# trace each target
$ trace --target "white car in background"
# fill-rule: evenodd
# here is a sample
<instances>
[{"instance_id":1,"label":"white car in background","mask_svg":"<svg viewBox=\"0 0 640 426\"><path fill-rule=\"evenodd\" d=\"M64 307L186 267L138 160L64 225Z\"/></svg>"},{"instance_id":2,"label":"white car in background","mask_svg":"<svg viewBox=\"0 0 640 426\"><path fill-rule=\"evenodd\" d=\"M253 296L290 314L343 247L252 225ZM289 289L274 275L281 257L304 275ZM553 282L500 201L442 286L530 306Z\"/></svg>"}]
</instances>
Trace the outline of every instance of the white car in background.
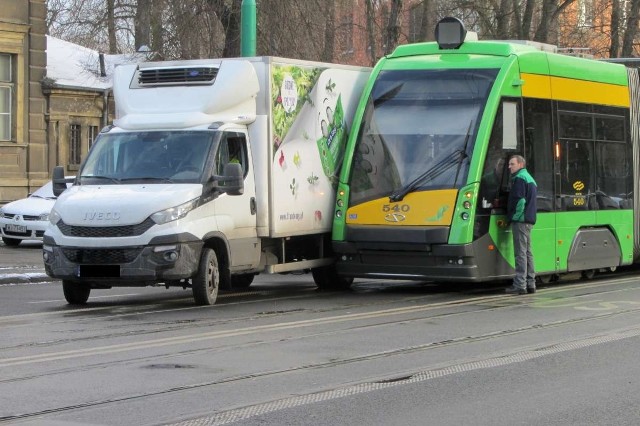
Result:
<instances>
[{"instance_id":1,"label":"white car in background","mask_svg":"<svg viewBox=\"0 0 640 426\"><path fill-rule=\"evenodd\" d=\"M50 181L26 198L14 201L7 204L0 208L0 230L4 244L8 246L18 246L22 240L29 240L42 241L44 233L49 224L49 214L56 200L52 190L52 182ZM72 185L68 182L67 187Z\"/></svg>"}]
</instances>

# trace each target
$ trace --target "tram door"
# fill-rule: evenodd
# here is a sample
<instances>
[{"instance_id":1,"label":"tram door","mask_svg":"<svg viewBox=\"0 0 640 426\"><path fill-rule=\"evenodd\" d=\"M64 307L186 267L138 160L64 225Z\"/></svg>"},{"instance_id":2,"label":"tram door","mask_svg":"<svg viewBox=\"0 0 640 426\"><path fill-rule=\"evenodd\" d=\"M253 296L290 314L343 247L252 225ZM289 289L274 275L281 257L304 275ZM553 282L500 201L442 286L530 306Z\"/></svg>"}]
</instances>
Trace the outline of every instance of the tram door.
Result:
<instances>
[{"instance_id":1,"label":"tram door","mask_svg":"<svg viewBox=\"0 0 640 426\"><path fill-rule=\"evenodd\" d=\"M557 177L554 156L552 105L550 100L523 98L524 148L527 169L536 181L537 185L537 220L532 232L532 249L534 257L536 273L541 276L551 274L557 271L559 267L557 248L557 210L556 187Z\"/></svg>"}]
</instances>

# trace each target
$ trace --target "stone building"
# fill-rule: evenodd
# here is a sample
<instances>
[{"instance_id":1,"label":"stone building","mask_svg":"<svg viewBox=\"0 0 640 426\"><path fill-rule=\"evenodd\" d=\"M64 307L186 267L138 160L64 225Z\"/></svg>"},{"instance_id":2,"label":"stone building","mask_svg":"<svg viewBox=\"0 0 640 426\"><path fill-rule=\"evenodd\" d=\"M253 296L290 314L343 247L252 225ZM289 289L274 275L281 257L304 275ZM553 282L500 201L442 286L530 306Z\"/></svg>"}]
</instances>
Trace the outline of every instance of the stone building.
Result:
<instances>
[{"instance_id":1,"label":"stone building","mask_svg":"<svg viewBox=\"0 0 640 426\"><path fill-rule=\"evenodd\" d=\"M40 186L49 179L49 166L45 117L46 101L41 88L41 80L45 77L46 61L46 0L3 1L1 3L0 22L0 204L26 196L28 192Z\"/></svg>"},{"instance_id":2,"label":"stone building","mask_svg":"<svg viewBox=\"0 0 640 426\"><path fill-rule=\"evenodd\" d=\"M119 64L141 62L146 58L142 54L124 55L108 55L47 35L47 74L42 83L43 91L47 101L46 117L48 145L49 149L48 166L49 171L58 165L65 166L65 175L74 175L102 127L113 122L115 111L112 90L114 68Z\"/></svg>"}]
</instances>

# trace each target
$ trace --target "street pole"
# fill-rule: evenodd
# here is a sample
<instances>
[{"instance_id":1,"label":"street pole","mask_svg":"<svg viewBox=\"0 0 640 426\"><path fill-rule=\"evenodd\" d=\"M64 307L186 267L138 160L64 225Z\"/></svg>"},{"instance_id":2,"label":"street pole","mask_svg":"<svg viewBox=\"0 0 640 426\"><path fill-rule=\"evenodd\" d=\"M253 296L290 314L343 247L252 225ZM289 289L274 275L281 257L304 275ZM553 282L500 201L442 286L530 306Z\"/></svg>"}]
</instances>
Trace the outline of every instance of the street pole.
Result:
<instances>
[{"instance_id":1,"label":"street pole","mask_svg":"<svg viewBox=\"0 0 640 426\"><path fill-rule=\"evenodd\" d=\"M241 57L250 57L256 55L256 40L257 24L256 0L242 0L241 11Z\"/></svg>"}]
</instances>

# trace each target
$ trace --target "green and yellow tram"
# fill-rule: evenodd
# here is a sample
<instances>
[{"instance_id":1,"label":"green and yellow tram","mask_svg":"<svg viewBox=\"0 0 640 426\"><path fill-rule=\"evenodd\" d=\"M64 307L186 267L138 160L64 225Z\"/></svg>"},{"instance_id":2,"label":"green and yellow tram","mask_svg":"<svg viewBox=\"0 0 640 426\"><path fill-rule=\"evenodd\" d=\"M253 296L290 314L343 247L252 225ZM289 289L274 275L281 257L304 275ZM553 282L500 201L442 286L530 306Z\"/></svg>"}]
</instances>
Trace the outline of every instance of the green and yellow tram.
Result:
<instances>
[{"instance_id":1,"label":"green and yellow tram","mask_svg":"<svg viewBox=\"0 0 640 426\"><path fill-rule=\"evenodd\" d=\"M340 277L355 277L467 281L476 282L510 278L515 273L511 231L504 218L509 186L507 159L514 154L523 155L538 185L538 216L531 236L537 272L542 279L577 270L589 277L596 270L631 264L638 249L639 210L635 196L640 164L638 157L640 84L637 71L622 65L556 54L542 48L521 43L489 41L464 41L465 30L456 19L446 18L438 24L438 42L400 46L376 65L360 102L346 150L340 176L333 231L333 248L338 256L337 270Z\"/></svg>"}]
</instances>

